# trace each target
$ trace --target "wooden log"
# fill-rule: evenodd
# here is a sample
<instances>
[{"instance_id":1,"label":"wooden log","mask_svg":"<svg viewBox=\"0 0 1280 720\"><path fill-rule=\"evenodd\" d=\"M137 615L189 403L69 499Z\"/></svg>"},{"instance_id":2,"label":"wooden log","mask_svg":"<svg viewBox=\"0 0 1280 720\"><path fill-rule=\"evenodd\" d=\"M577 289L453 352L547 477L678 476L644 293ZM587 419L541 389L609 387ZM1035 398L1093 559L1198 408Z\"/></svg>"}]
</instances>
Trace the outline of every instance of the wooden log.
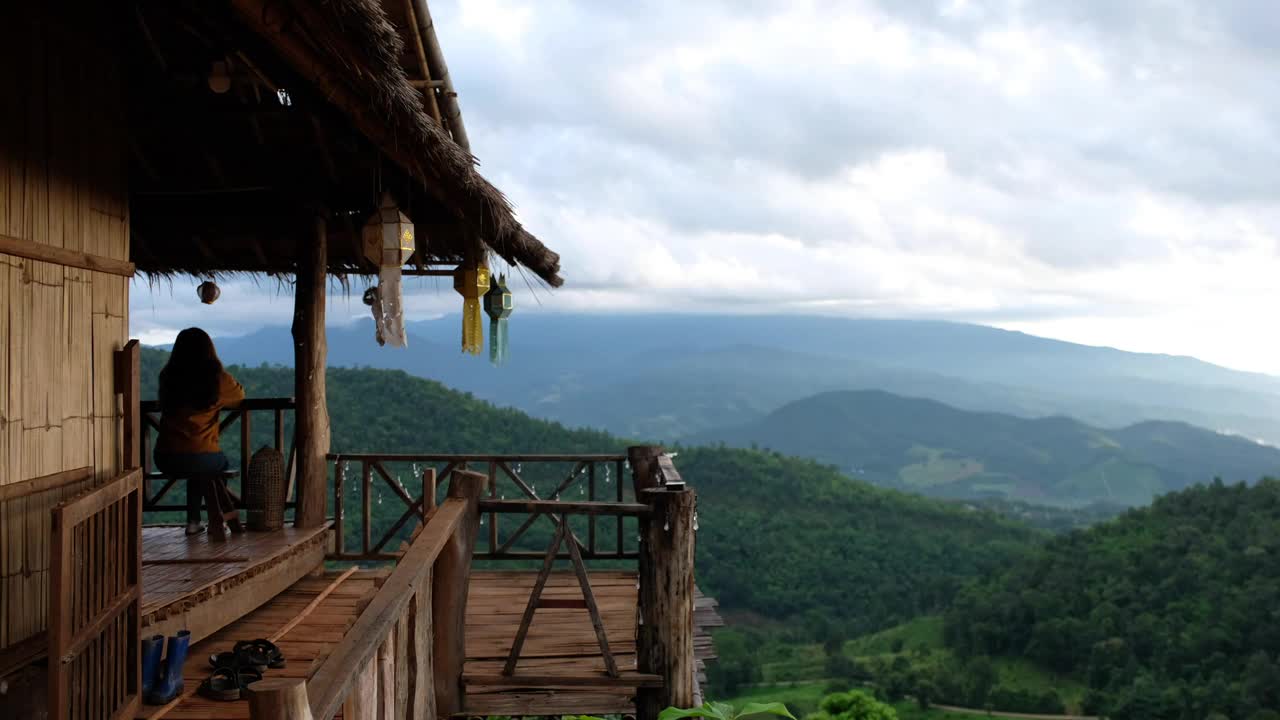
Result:
<instances>
[{"instance_id":1,"label":"wooden log","mask_svg":"<svg viewBox=\"0 0 1280 720\"><path fill-rule=\"evenodd\" d=\"M93 476L93 467L85 467L59 472L28 480L0 486L0 503L64 487L78 483L85 483L91 480Z\"/></svg>"},{"instance_id":2,"label":"wooden log","mask_svg":"<svg viewBox=\"0 0 1280 720\"><path fill-rule=\"evenodd\" d=\"M375 720L378 716L378 694L379 688L376 657L372 657L367 660L358 673L351 689L344 702L342 711L344 720Z\"/></svg>"},{"instance_id":3,"label":"wooden log","mask_svg":"<svg viewBox=\"0 0 1280 720\"><path fill-rule=\"evenodd\" d=\"M695 603L694 564L695 534L692 523L697 501L694 492L688 489L677 491L648 490L640 495L651 504L651 514L640 517L639 600L639 622L637 628L637 670L642 673L655 674L663 678L662 688L641 688L636 695L636 720L655 720L663 709L670 706L688 708L694 705L696 665L694 650L694 607Z\"/></svg>"},{"instance_id":4,"label":"wooden log","mask_svg":"<svg viewBox=\"0 0 1280 720\"><path fill-rule=\"evenodd\" d=\"M632 446L627 449L628 460L631 466L635 495L638 502L642 502L642 491L657 485L657 458L665 452L661 446Z\"/></svg>"},{"instance_id":5,"label":"wooden log","mask_svg":"<svg viewBox=\"0 0 1280 720\"><path fill-rule=\"evenodd\" d=\"M266 678L249 685L246 690L249 706L249 715L252 720L313 720L308 701L305 678Z\"/></svg>"},{"instance_id":6,"label":"wooden log","mask_svg":"<svg viewBox=\"0 0 1280 720\"><path fill-rule=\"evenodd\" d=\"M447 493L449 497L467 501L467 511L457 526L452 537L438 557L434 566L432 584L433 663L436 708L438 716L450 716L463 710L462 672L466 657L465 636L465 618L472 557L479 529L479 501L488 479L483 474L455 469L451 474Z\"/></svg>"},{"instance_id":7,"label":"wooden log","mask_svg":"<svg viewBox=\"0 0 1280 720\"><path fill-rule=\"evenodd\" d=\"M297 473L297 506L294 525L305 528L318 526L325 521L327 462L330 434L325 377L327 358L327 344L325 330L327 240L326 221L321 217L316 217L313 235L298 242L298 269L295 292L295 308L292 330L295 347L295 370Z\"/></svg>"}]
</instances>

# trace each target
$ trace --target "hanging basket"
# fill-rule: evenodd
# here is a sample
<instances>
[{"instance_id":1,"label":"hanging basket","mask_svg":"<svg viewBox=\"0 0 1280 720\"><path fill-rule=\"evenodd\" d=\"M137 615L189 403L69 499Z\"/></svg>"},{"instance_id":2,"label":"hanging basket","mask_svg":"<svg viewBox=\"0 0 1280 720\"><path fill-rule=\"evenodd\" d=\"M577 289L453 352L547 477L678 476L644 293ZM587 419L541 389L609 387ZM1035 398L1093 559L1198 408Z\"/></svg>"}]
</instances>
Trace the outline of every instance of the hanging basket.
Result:
<instances>
[{"instance_id":1,"label":"hanging basket","mask_svg":"<svg viewBox=\"0 0 1280 720\"><path fill-rule=\"evenodd\" d=\"M244 503L246 507L249 530L256 531L270 531L283 528L286 496L284 461L282 453L274 448L264 446L254 453L249 464L248 474L244 481Z\"/></svg>"}]
</instances>

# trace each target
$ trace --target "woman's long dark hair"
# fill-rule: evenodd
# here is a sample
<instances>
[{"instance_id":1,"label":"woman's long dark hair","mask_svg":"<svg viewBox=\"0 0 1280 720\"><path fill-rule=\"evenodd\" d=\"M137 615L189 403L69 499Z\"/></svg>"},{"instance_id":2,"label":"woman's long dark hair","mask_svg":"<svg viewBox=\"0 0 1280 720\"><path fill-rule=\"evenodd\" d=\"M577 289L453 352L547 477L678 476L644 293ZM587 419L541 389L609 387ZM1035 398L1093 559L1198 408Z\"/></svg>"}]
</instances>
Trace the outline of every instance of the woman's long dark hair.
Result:
<instances>
[{"instance_id":1,"label":"woman's long dark hair","mask_svg":"<svg viewBox=\"0 0 1280 720\"><path fill-rule=\"evenodd\" d=\"M159 375L159 399L162 411L166 413L189 409L201 410L214 406L217 402L223 369L210 336L204 331L195 327L182 330L176 338L169 360Z\"/></svg>"}]
</instances>

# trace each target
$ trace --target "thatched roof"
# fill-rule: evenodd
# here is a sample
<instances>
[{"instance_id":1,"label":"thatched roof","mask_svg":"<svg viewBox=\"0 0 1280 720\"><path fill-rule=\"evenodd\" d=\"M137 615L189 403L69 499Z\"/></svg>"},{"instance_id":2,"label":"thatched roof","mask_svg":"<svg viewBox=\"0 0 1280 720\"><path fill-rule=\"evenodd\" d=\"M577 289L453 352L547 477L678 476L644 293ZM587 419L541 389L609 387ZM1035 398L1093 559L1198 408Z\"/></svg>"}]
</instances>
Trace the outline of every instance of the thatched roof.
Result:
<instances>
[{"instance_id":1,"label":"thatched roof","mask_svg":"<svg viewBox=\"0 0 1280 720\"><path fill-rule=\"evenodd\" d=\"M420 253L410 261L420 266L455 264L480 242L510 263L522 265L553 286L559 286L559 257L519 225L506 198L477 172L475 158L457 140L466 141L456 109L428 17L423 0L229 0L226 5L152 0L141 2L125 33L130 72L130 117L133 134L131 190L134 260L141 270L154 273L291 272L298 242L307 242L317 210L329 217L329 272L368 273L375 270L358 255L358 229L374 208L381 190L389 190L418 227ZM214 92L223 67L231 88Z\"/></svg>"}]
</instances>

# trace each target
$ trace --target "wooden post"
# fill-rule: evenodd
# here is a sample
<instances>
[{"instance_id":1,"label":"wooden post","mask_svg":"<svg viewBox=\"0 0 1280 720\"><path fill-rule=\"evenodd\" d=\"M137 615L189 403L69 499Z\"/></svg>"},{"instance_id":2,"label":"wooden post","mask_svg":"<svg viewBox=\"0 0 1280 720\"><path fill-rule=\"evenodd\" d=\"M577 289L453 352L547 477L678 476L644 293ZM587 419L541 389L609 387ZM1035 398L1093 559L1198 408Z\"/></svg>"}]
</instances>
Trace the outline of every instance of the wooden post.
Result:
<instances>
[{"instance_id":1,"label":"wooden post","mask_svg":"<svg viewBox=\"0 0 1280 720\"><path fill-rule=\"evenodd\" d=\"M122 469L127 470L142 466L142 428L140 404L141 397L140 382L140 348L138 340L132 338L123 349L115 353L116 392L123 395Z\"/></svg>"},{"instance_id":2,"label":"wooden post","mask_svg":"<svg viewBox=\"0 0 1280 720\"><path fill-rule=\"evenodd\" d=\"M323 217L316 217L313 235L299 241L294 313L292 333L295 345L295 374L297 473L297 507L294 525L304 528L319 526L325 519L327 466L325 457L329 449L330 433L325 380L327 357L327 342L325 332L327 241L326 223Z\"/></svg>"},{"instance_id":3,"label":"wooden post","mask_svg":"<svg viewBox=\"0 0 1280 720\"><path fill-rule=\"evenodd\" d=\"M249 704L249 715L252 720L313 720L309 706L305 678L267 678L249 685L246 691Z\"/></svg>"},{"instance_id":4,"label":"wooden post","mask_svg":"<svg viewBox=\"0 0 1280 720\"><path fill-rule=\"evenodd\" d=\"M647 502L642 496L642 490L657 486L656 477L656 459L664 453L664 449L659 446L632 446L627 449L628 461L631 466L636 502Z\"/></svg>"},{"instance_id":5,"label":"wooden post","mask_svg":"<svg viewBox=\"0 0 1280 720\"><path fill-rule=\"evenodd\" d=\"M447 717L463 711L462 673L466 655L465 640L465 617L472 557L479 529L479 500L485 488L487 477L479 473L455 469L450 475L447 497L465 499L468 503L468 511L436 560L432 577L432 586L433 666L437 716Z\"/></svg>"},{"instance_id":6,"label":"wooden post","mask_svg":"<svg viewBox=\"0 0 1280 720\"><path fill-rule=\"evenodd\" d=\"M640 672L663 676L663 687L639 689L636 696L637 720L655 720L668 705L687 709L695 704L696 664L694 653L694 566L695 532L693 527L696 504L695 493L689 489L670 491L651 487L653 462L659 453L633 451L653 448L631 448L629 452L638 490L638 501L650 505L650 514L640 517L639 578L640 583L637 634L637 667Z\"/></svg>"}]
</instances>

